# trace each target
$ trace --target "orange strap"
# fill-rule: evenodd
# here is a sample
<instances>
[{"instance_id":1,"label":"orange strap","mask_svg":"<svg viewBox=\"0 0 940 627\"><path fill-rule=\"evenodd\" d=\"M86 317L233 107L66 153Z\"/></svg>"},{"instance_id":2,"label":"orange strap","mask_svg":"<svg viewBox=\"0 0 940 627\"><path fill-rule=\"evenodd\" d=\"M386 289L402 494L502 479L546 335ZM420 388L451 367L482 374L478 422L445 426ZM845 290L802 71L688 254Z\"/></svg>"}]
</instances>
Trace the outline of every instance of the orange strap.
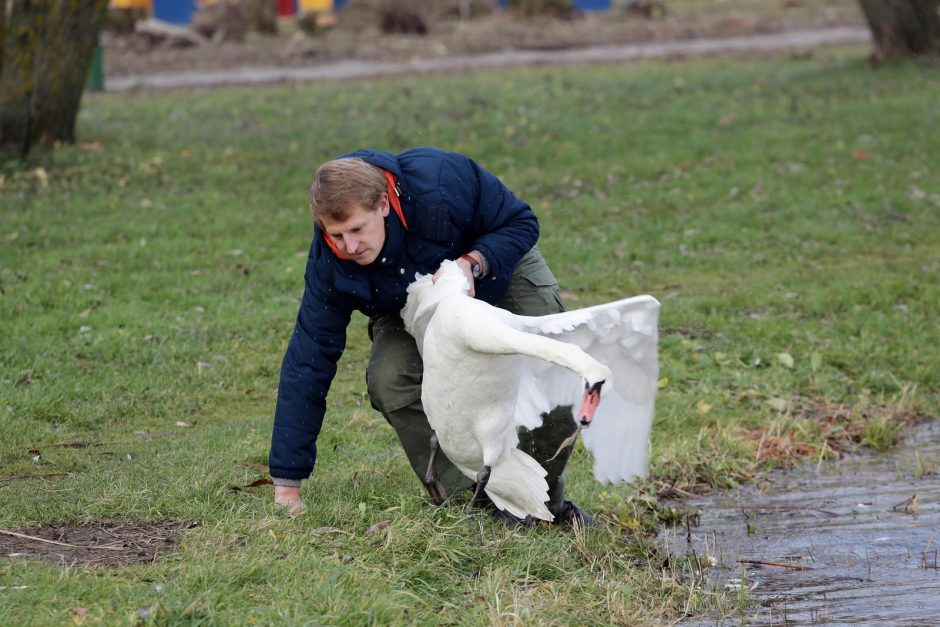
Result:
<instances>
[{"instance_id":1,"label":"orange strap","mask_svg":"<svg viewBox=\"0 0 940 627\"><path fill-rule=\"evenodd\" d=\"M384 175L387 182L387 191L390 203L405 229L407 230L408 226L402 210L397 186L397 182L394 174L387 170L383 170Z\"/></svg>"},{"instance_id":2,"label":"orange strap","mask_svg":"<svg viewBox=\"0 0 940 627\"><path fill-rule=\"evenodd\" d=\"M394 174L386 170L382 170L387 184L387 192L390 204L395 214L400 220L405 229L409 228L403 213L397 188L397 181ZM324 240L330 250L340 259L345 260L351 259L342 253L331 237L321 228Z\"/></svg>"}]
</instances>

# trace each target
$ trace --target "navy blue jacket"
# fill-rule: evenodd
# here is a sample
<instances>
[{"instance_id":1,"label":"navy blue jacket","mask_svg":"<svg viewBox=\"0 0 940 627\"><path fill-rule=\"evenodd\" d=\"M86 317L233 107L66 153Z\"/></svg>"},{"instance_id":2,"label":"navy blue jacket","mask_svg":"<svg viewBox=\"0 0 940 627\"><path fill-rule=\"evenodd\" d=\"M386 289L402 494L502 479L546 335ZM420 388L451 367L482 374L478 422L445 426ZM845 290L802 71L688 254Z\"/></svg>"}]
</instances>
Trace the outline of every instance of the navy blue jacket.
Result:
<instances>
[{"instance_id":1,"label":"navy blue jacket","mask_svg":"<svg viewBox=\"0 0 940 627\"><path fill-rule=\"evenodd\" d=\"M310 476L316 459L316 442L326 410L326 397L346 342L346 330L354 309L370 317L400 311L405 302L407 285L419 274L434 273L444 259L454 259L473 249L483 254L488 262L488 274L475 285L476 297L493 304L507 291L515 265L538 240L538 222L530 207L492 175L467 157L433 148L414 148L398 155L365 149L343 156L360 158L396 175L407 229L392 211L387 218L386 242L376 261L366 267L335 256L324 241L322 232L316 226L305 271L305 288L295 327L282 364L269 461L271 476L300 480Z\"/></svg>"}]
</instances>

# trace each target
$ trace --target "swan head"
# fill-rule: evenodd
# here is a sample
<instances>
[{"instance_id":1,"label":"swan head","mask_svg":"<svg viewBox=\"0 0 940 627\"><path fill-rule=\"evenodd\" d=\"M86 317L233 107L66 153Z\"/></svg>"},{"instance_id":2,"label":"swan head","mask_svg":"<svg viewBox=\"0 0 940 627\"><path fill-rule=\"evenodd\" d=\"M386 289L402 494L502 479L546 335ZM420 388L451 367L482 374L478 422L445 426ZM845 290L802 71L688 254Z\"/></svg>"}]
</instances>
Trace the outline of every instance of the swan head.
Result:
<instances>
[{"instance_id":1,"label":"swan head","mask_svg":"<svg viewBox=\"0 0 940 627\"><path fill-rule=\"evenodd\" d=\"M601 364L597 364L597 367L591 368L585 379L585 390L582 404L577 415L578 421L583 429L589 427L594 417L595 412L600 402L602 396L605 395L609 388L604 388L605 383L611 381L612 373L609 368Z\"/></svg>"}]
</instances>

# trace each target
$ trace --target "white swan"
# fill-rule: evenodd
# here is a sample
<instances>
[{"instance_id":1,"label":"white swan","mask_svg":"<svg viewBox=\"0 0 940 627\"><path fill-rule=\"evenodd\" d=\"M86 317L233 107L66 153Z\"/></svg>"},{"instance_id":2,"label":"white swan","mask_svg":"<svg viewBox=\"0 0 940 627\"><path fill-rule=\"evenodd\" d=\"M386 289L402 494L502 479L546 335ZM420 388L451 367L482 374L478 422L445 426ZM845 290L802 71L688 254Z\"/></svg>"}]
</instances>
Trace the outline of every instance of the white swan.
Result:
<instances>
[{"instance_id":1,"label":"white swan","mask_svg":"<svg viewBox=\"0 0 940 627\"><path fill-rule=\"evenodd\" d=\"M434 489L433 460L437 445L464 474L478 482L473 503L479 503L483 489L497 507L523 519L527 515L546 520L553 520L545 504L548 499L545 471L533 458L518 449L517 427L538 428L542 415L557 406L581 407L577 414L582 426L593 425L583 433L585 446L594 453L594 476L601 482L627 481L645 475L648 445L658 373L657 338L658 301L646 295L573 311L540 317L519 316L467 296L468 282L455 262L444 261L435 282L430 275L419 276L408 288L408 298L401 314L406 328L415 338L424 363L422 403L435 435L426 483ZM605 399L598 406L598 393ZM573 418L572 433L578 428Z\"/></svg>"}]
</instances>

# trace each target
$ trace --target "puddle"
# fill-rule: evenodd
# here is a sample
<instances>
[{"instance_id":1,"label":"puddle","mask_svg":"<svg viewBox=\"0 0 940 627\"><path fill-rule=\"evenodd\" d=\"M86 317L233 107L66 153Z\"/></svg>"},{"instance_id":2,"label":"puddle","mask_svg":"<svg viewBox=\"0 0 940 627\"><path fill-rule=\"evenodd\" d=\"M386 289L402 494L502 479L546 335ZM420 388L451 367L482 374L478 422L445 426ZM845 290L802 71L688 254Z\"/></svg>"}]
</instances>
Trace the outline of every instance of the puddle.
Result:
<instances>
[{"instance_id":1,"label":"puddle","mask_svg":"<svg viewBox=\"0 0 940 627\"><path fill-rule=\"evenodd\" d=\"M885 455L852 457L808 469L773 474L767 484L684 502L700 511L699 526L690 529L668 529L661 533L659 542L675 556L693 552L707 564L708 584L732 590L747 588L748 605L733 618L701 618L683 622L690 625L938 624L940 617L940 420L918 427L904 445Z\"/></svg>"},{"instance_id":2,"label":"puddle","mask_svg":"<svg viewBox=\"0 0 940 627\"><path fill-rule=\"evenodd\" d=\"M105 519L82 524L58 523L13 531L0 529L0 556L12 559L34 558L60 565L70 566L80 564L88 568L111 567L153 561L159 557L172 551L178 544L186 530L195 527L197 523L177 522L148 523L127 519Z\"/></svg>"}]
</instances>

